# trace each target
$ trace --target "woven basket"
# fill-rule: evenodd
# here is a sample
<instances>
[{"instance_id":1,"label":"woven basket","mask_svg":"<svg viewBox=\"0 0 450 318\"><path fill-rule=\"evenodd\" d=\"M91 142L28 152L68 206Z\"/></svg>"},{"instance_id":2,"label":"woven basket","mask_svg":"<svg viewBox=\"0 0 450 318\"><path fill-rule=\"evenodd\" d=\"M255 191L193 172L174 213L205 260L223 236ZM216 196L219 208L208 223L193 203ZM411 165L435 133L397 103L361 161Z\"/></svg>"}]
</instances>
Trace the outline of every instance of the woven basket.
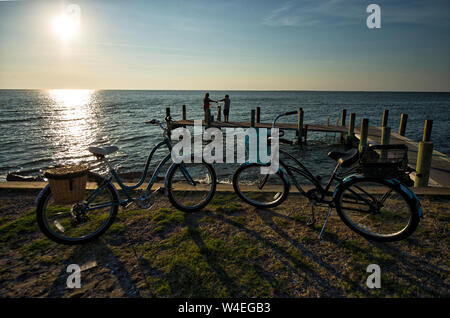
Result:
<instances>
[{"instance_id":1,"label":"woven basket","mask_svg":"<svg viewBox=\"0 0 450 318\"><path fill-rule=\"evenodd\" d=\"M390 145L376 145L368 147L362 154L359 161L359 169L364 175L383 178L389 178L398 177L404 175L408 162L408 158L407 154L408 150L408 146L401 144L392 144Z\"/></svg>"},{"instance_id":2,"label":"woven basket","mask_svg":"<svg viewBox=\"0 0 450 318\"><path fill-rule=\"evenodd\" d=\"M79 165L75 166L67 166L48 169L44 175L48 179L55 202L61 204L70 204L80 202L84 197L87 180L87 176L89 169L87 165Z\"/></svg>"}]
</instances>

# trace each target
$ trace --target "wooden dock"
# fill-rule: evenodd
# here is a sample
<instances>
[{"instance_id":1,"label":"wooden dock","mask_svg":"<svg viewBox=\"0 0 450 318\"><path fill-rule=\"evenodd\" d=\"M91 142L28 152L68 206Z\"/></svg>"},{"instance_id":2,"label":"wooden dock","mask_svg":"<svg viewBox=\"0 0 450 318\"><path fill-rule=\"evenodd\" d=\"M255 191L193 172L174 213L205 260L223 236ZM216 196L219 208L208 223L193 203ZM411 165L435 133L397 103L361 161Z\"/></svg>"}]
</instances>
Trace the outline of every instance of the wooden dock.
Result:
<instances>
[{"instance_id":1,"label":"wooden dock","mask_svg":"<svg viewBox=\"0 0 450 318\"><path fill-rule=\"evenodd\" d=\"M430 170L430 186L437 186L450 187L450 158L443 154L435 150L433 152L432 162ZM405 144L408 148L408 158L410 168L416 169L419 143L409 139L396 133L391 133L390 140L390 144ZM381 127L371 127L368 139L369 143L374 144L380 144L381 136ZM355 133L356 137L359 138L359 133Z\"/></svg>"},{"instance_id":2,"label":"wooden dock","mask_svg":"<svg viewBox=\"0 0 450 318\"><path fill-rule=\"evenodd\" d=\"M355 125L355 113L350 114L350 121L346 123L347 110L343 109L340 118L336 121L336 125L329 125L329 118L326 125L316 124L305 124L304 119L303 108L298 108L298 119L297 123L277 123L277 127L284 130L296 131L297 136L299 136L299 142L306 142L308 132L338 133L343 141L346 134L351 134L360 140L360 143L375 144L404 144L408 146L408 156L409 166L416 171L418 159L424 160L423 154L419 154L419 143L411 140L404 136L406 129L408 114L402 114L399 130L399 133L392 132L388 125L388 118L389 110L384 110L382 120L382 126L369 126L368 119L361 119L362 125L359 127ZM429 155L430 166L425 171L430 174L426 178L424 185L418 185L421 187L428 185L433 186L450 187L450 158L434 149ZM220 128L235 127L248 128L252 127L257 128L265 128L270 129L273 123L260 123L260 107L256 107L256 110L252 109L250 115L250 121L246 122L230 122L226 123L220 120L221 116L219 108L218 120L214 121L208 111L206 116L208 120L203 120L202 125L206 127L215 127ZM176 126L193 126L195 121L186 119L186 106L183 104L182 119L174 122ZM432 121L427 120L425 125L423 142L430 144L432 150L432 145L430 141ZM170 116L170 108L166 108L166 115ZM388 133L383 134L383 130Z\"/></svg>"},{"instance_id":3,"label":"wooden dock","mask_svg":"<svg viewBox=\"0 0 450 318\"><path fill-rule=\"evenodd\" d=\"M345 133L348 129L348 127L335 126L319 125L306 125L308 131L332 132L339 133L343 132ZM252 127L250 122L223 122L215 121L210 124L211 127L222 128L235 128L237 127L248 128ZM277 127L281 129L286 130L297 131L297 124L287 123L277 123ZM176 125L187 126L194 126L194 120L179 120L174 122ZM258 128L265 128L270 129L273 125L270 123L255 123L253 127ZM202 120L202 126L207 126L206 122Z\"/></svg>"}]
</instances>

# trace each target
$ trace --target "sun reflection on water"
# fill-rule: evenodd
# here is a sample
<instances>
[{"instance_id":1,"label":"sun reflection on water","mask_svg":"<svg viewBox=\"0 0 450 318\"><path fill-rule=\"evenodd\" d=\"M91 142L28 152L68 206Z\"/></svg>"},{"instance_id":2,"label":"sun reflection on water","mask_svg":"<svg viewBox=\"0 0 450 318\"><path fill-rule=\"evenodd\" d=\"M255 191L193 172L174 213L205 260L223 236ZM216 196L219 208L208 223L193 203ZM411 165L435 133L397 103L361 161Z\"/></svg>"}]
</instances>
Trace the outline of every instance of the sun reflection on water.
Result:
<instances>
[{"instance_id":1,"label":"sun reflection on water","mask_svg":"<svg viewBox=\"0 0 450 318\"><path fill-rule=\"evenodd\" d=\"M97 121L95 117L96 104L94 90L78 89L56 89L48 91L51 107L51 122L52 142L60 149L64 149L63 153L54 154L53 158L60 163L77 163L85 160L89 154L86 149L91 144L95 141L98 128Z\"/></svg>"}]
</instances>

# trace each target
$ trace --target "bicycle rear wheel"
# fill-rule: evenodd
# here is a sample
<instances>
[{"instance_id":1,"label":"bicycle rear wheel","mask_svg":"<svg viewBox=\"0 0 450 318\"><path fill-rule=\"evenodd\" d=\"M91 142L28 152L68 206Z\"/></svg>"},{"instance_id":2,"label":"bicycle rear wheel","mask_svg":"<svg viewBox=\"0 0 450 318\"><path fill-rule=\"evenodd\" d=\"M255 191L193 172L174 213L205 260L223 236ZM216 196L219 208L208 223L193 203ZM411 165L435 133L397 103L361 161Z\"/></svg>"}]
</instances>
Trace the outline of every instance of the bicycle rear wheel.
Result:
<instances>
[{"instance_id":1,"label":"bicycle rear wheel","mask_svg":"<svg viewBox=\"0 0 450 318\"><path fill-rule=\"evenodd\" d=\"M96 173L88 172L88 182L85 194L84 199L77 203L71 204L62 204L55 202L50 186L46 188L38 200L36 215L38 225L41 230L47 237L56 242L69 245L82 244L93 240L103 234L113 223L117 213L119 200L117 193L110 182L100 189L100 185L104 184L105 179ZM88 204L85 200L92 195L96 191L96 195L92 197L92 201ZM98 186L100 190L96 190Z\"/></svg>"},{"instance_id":2,"label":"bicycle rear wheel","mask_svg":"<svg viewBox=\"0 0 450 318\"><path fill-rule=\"evenodd\" d=\"M236 193L243 201L253 206L261 208L268 208L280 205L287 197L289 192L289 188L288 184L280 172L273 174L262 174L260 169L263 165L255 163L245 165L241 165L235 172L233 176L233 186Z\"/></svg>"},{"instance_id":3,"label":"bicycle rear wheel","mask_svg":"<svg viewBox=\"0 0 450 318\"><path fill-rule=\"evenodd\" d=\"M216 174L214 168L209 164L205 162L199 163L184 163L176 164L170 168L168 176L168 200L178 209L187 212L191 212L202 209L210 202L214 195L216 190Z\"/></svg>"},{"instance_id":4,"label":"bicycle rear wheel","mask_svg":"<svg viewBox=\"0 0 450 318\"><path fill-rule=\"evenodd\" d=\"M352 179L340 186L335 196L335 203L337 212L345 224L357 233L369 239L376 241L383 241L387 242L405 239L413 233L417 227L420 219L416 203L398 184L390 182L386 180L377 178L364 177Z\"/></svg>"}]
</instances>

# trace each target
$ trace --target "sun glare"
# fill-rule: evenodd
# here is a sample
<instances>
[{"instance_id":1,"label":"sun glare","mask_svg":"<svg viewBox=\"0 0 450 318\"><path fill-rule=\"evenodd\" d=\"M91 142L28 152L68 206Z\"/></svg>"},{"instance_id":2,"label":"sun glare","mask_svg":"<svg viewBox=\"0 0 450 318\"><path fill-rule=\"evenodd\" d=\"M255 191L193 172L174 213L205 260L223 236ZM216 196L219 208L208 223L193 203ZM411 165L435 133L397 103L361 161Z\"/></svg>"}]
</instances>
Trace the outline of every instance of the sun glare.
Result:
<instances>
[{"instance_id":1,"label":"sun glare","mask_svg":"<svg viewBox=\"0 0 450 318\"><path fill-rule=\"evenodd\" d=\"M79 31L79 21L74 17L70 15L66 14L62 14L56 17L52 21L52 29L63 41L67 41L71 39L77 35Z\"/></svg>"}]
</instances>

